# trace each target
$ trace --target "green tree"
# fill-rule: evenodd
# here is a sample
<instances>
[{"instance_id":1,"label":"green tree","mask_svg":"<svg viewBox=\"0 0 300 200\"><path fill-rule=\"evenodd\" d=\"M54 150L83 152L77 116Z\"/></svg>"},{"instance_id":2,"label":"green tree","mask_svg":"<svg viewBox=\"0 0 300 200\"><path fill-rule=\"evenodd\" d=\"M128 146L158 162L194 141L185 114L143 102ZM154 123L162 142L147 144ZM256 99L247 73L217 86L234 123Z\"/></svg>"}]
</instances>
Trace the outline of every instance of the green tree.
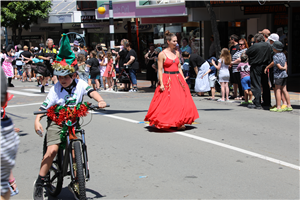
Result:
<instances>
[{"instance_id":1,"label":"green tree","mask_svg":"<svg viewBox=\"0 0 300 200\"><path fill-rule=\"evenodd\" d=\"M39 18L46 18L51 10L51 8L52 4L50 0L40 1L33 1L29 0L31 1L2 1L1 4L1 26L5 27L9 27L12 28L14 45L15 44L19 44L20 42L22 31L23 29L27 30L29 29L31 24L33 23L37 23ZM18 30L18 37L16 41L17 32Z\"/></svg>"}]
</instances>

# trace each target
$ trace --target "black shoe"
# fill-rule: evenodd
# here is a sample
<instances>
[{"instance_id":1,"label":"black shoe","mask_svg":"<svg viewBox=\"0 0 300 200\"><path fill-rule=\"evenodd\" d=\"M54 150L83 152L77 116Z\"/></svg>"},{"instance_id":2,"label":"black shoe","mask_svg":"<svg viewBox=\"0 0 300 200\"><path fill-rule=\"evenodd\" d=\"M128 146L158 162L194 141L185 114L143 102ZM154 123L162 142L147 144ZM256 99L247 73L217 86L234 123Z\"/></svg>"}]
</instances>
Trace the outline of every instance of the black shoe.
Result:
<instances>
[{"instance_id":1,"label":"black shoe","mask_svg":"<svg viewBox=\"0 0 300 200\"><path fill-rule=\"evenodd\" d=\"M262 103L261 106L268 107L272 107L271 104Z\"/></svg>"},{"instance_id":2,"label":"black shoe","mask_svg":"<svg viewBox=\"0 0 300 200\"><path fill-rule=\"evenodd\" d=\"M36 183L36 180L34 183L33 198L35 200L44 200L44 189L42 184L40 183Z\"/></svg>"},{"instance_id":3,"label":"black shoe","mask_svg":"<svg viewBox=\"0 0 300 200\"><path fill-rule=\"evenodd\" d=\"M14 85L12 84L8 84L8 87L14 87Z\"/></svg>"},{"instance_id":4,"label":"black shoe","mask_svg":"<svg viewBox=\"0 0 300 200\"><path fill-rule=\"evenodd\" d=\"M255 109L256 107L256 105L252 104L248 104L248 106L247 107L251 109Z\"/></svg>"},{"instance_id":5,"label":"black shoe","mask_svg":"<svg viewBox=\"0 0 300 200\"><path fill-rule=\"evenodd\" d=\"M45 93L44 86L42 86L41 89L41 93Z\"/></svg>"}]
</instances>

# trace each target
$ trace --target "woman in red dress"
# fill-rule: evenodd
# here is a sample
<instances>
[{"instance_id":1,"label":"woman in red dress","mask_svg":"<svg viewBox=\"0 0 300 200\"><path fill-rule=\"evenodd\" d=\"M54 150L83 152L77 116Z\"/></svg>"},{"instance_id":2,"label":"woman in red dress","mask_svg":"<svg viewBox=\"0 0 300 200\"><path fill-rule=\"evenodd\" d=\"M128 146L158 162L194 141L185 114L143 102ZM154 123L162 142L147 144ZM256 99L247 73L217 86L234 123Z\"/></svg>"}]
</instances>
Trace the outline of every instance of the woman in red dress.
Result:
<instances>
[{"instance_id":1,"label":"woman in red dress","mask_svg":"<svg viewBox=\"0 0 300 200\"><path fill-rule=\"evenodd\" d=\"M177 42L177 38L175 34L171 33L168 30L164 33L169 47L162 51L158 56L158 68L159 84L156 89L147 114L144 121L150 121L150 126L153 125L160 129L173 127L177 127L178 130L182 130L186 129L185 124L192 124L199 116L197 109L191 96L189 88L184 78L179 59L179 52L175 50Z\"/></svg>"}]
</instances>

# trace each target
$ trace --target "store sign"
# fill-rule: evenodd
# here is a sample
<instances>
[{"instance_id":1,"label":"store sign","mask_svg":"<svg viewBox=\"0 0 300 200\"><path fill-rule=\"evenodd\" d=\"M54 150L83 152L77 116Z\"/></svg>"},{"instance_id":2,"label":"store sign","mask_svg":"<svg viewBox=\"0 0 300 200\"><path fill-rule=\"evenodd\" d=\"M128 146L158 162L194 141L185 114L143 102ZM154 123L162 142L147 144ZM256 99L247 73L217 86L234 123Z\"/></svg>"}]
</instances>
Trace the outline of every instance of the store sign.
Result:
<instances>
[{"instance_id":1,"label":"store sign","mask_svg":"<svg viewBox=\"0 0 300 200\"><path fill-rule=\"evenodd\" d=\"M283 13L287 12L287 8L283 5L268 5L262 6L258 5L260 6L245 6L244 9L244 13L245 15L254 14L262 14L279 13Z\"/></svg>"},{"instance_id":2,"label":"store sign","mask_svg":"<svg viewBox=\"0 0 300 200\"><path fill-rule=\"evenodd\" d=\"M48 19L48 23L72 23L73 21L73 19L72 14L68 14L63 15L50 15Z\"/></svg>"},{"instance_id":3,"label":"store sign","mask_svg":"<svg viewBox=\"0 0 300 200\"><path fill-rule=\"evenodd\" d=\"M95 15L82 15L81 18L81 22L96 22L96 20Z\"/></svg>"},{"instance_id":4,"label":"store sign","mask_svg":"<svg viewBox=\"0 0 300 200\"><path fill-rule=\"evenodd\" d=\"M143 25L140 24L138 27L138 30L142 32L145 31L151 30L152 29L152 25L151 24L147 24ZM131 30L137 30L136 27L136 25L131 25ZM127 32L128 28L127 23L124 27L124 28Z\"/></svg>"},{"instance_id":5,"label":"store sign","mask_svg":"<svg viewBox=\"0 0 300 200\"><path fill-rule=\"evenodd\" d=\"M62 24L62 28L65 29L74 29L89 28L98 28L107 26L110 24L107 22L99 22L97 23L70 23Z\"/></svg>"},{"instance_id":6,"label":"store sign","mask_svg":"<svg viewBox=\"0 0 300 200\"><path fill-rule=\"evenodd\" d=\"M184 17L164 17L148 18L141 18L141 24L157 24L174 23L186 23L188 21L188 17L182 16Z\"/></svg>"},{"instance_id":7,"label":"store sign","mask_svg":"<svg viewBox=\"0 0 300 200\"><path fill-rule=\"evenodd\" d=\"M41 35L24 35L26 36L21 36L21 40L26 40L37 39L41 39ZM18 36L16 36L16 39L18 39Z\"/></svg>"},{"instance_id":8,"label":"store sign","mask_svg":"<svg viewBox=\"0 0 300 200\"><path fill-rule=\"evenodd\" d=\"M161 5L157 5L153 6L154 5L142 6L136 7L136 2L127 2L121 3L123 2L119 3L114 3L113 6L113 18L117 19L124 18L132 18L153 17L160 17L181 16L187 16L187 10L184 4L183 4L177 5L179 4L171 5L165 4ZM109 19L109 8L107 4L106 6L106 12L102 15L98 13L97 8L95 11L96 19Z\"/></svg>"},{"instance_id":9,"label":"store sign","mask_svg":"<svg viewBox=\"0 0 300 200\"><path fill-rule=\"evenodd\" d=\"M41 32L48 31L46 32L51 31L62 31L62 28L60 26L56 26L52 27L51 26L47 27L31 27L31 32Z\"/></svg>"},{"instance_id":10,"label":"store sign","mask_svg":"<svg viewBox=\"0 0 300 200\"><path fill-rule=\"evenodd\" d=\"M250 3L257 4L257 0L210 0L210 4L213 6L217 6L230 5L232 6L239 5L252 4ZM188 8L205 7L206 7L204 1L186 0L185 1L185 6Z\"/></svg>"}]
</instances>

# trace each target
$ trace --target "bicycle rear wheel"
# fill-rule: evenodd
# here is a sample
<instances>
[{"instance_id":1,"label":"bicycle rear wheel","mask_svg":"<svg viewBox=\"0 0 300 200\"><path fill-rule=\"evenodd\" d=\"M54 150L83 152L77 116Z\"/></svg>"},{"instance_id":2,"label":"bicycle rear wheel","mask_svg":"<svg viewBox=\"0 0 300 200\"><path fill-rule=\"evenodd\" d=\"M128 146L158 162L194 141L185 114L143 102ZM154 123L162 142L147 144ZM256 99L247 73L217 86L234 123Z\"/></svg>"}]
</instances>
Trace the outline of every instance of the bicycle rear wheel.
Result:
<instances>
[{"instance_id":1,"label":"bicycle rear wheel","mask_svg":"<svg viewBox=\"0 0 300 200\"><path fill-rule=\"evenodd\" d=\"M74 143L75 159L76 163L76 167L77 167L76 171L77 179L79 187L79 199L82 200L86 200L86 194L85 181L85 177L83 167L82 157L81 144L81 143L77 141L75 142Z\"/></svg>"},{"instance_id":2,"label":"bicycle rear wheel","mask_svg":"<svg viewBox=\"0 0 300 200\"><path fill-rule=\"evenodd\" d=\"M54 159L52 164L47 174L46 189L48 193L52 196L56 197L61 192L63 183L63 178L61 175L62 170L61 169L61 150L59 150L58 153ZM43 150L43 154L44 156L47 150L47 135L46 133L44 140Z\"/></svg>"}]
</instances>

